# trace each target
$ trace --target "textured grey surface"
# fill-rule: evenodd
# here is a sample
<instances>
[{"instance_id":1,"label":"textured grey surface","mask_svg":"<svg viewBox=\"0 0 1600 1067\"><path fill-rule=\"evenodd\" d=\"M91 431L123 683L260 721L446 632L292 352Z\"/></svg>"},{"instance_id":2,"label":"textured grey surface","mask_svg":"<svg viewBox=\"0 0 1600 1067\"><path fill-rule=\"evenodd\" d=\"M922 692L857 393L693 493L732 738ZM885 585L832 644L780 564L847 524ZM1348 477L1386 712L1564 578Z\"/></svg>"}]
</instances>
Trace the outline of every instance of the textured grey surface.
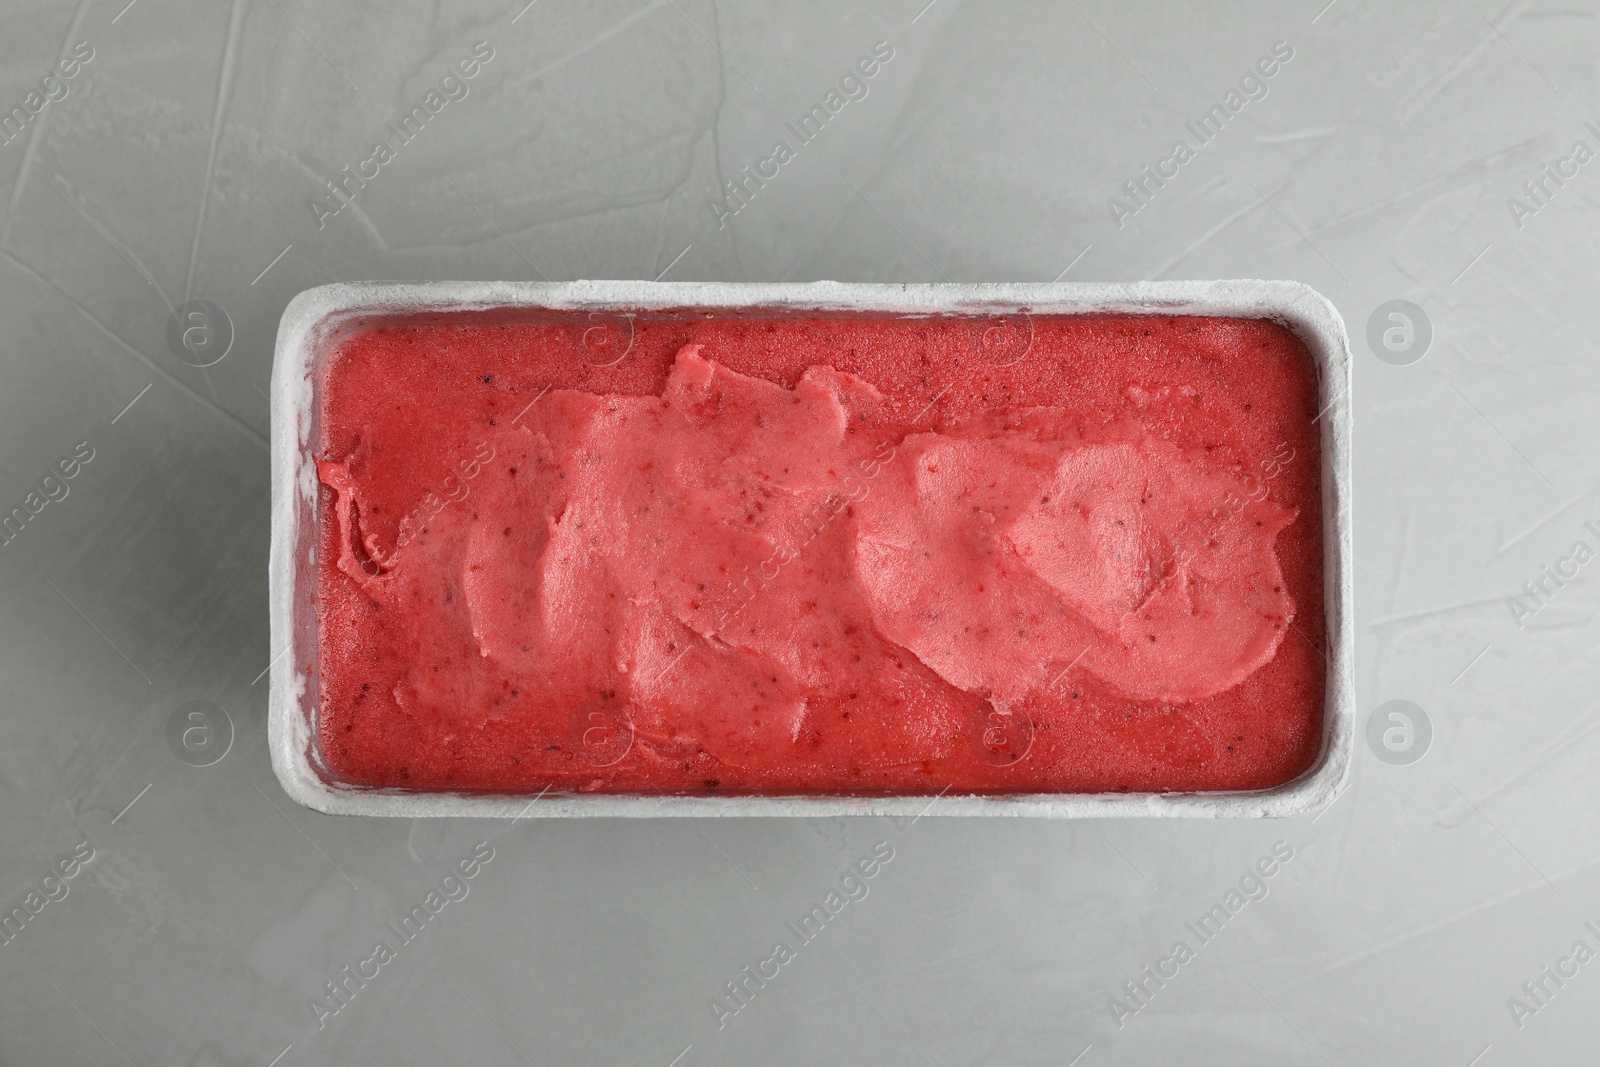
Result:
<instances>
[{"instance_id":1,"label":"textured grey surface","mask_svg":"<svg viewBox=\"0 0 1600 1067\"><path fill-rule=\"evenodd\" d=\"M1600 936L1595 850L1594 576L1585 568L1515 620L1506 600L1566 557L1596 519L1595 182L1587 163L1514 214L1507 200L1595 135L1597 27L1588 7L1526 2L1065 3L712 4L706 0L318 5L299 0L50 4L12 0L0 8L0 112L12 109L79 40L95 52L0 152L0 485L5 508L58 493L1 551L0 909L40 908L0 950L0 1063L538 1063L1073 1063L1573 1063L1592 1051L1600 961L1532 998L1521 987ZM267 478L268 371L277 316L295 291L333 279L657 277L681 279L940 281L1282 277L1309 282L1340 306L1356 349L1357 698L1362 720L1388 699L1414 700L1434 725L1426 758L1397 766L1359 748L1350 790L1314 822L910 820L405 822L324 817L290 804L271 775L265 737ZM720 1031L709 1004L881 840L895 858ZM352 166L480 40L495 58L321 230L313 205L342 166ZM1119 228L1107 204L1281 41L1294 57ZM482 840L494 858L323 1027L309 1003L359 961ZM723 180L759 163L879 40L894 57L735 214L709 206ZM237 332L225 359L200 370L168 348L172 308L199 297L222 306ZM1420 363L1382 363L1363 344L1372 311L1402 297L1425 309L1434 340ZM209 767L182 762L167 741L173 712L197 699L221 705L235 725L231 748ZM1294 854L1206 945L1186 929L1282 840ZM1107 1003L1182 938L1195 955L1119 1028ZM94 453L69 482L42 480L83 441ZM85 840L94 857L67 881L42 881Z\"/></svg>"}]
</instances>

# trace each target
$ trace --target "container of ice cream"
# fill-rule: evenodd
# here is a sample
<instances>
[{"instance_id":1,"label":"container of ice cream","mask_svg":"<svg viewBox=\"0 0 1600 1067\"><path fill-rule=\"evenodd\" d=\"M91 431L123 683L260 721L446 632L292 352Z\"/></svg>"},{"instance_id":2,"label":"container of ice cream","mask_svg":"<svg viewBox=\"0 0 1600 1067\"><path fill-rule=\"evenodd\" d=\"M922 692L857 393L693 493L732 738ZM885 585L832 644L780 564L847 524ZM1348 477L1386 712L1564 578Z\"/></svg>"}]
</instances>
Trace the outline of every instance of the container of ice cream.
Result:
<instances>
[{"instance_id":1,"label":"container of ice cream","mask_svg":"<svg viewBox=\"0 0 1600 1067\"><path fill-rule=\"evenodd\" d=\"M274 768L291 797L325 812L378 815L811 815L1260 816L1298 814L1331 800L1347 772L1352 731L1348 340L1336 310L1296 282L1229 281L1136 284L948 285L649 283L644 282L340 284L301 293L282 317L273 376L270 738Z\"/></svg>"}]
</instances>

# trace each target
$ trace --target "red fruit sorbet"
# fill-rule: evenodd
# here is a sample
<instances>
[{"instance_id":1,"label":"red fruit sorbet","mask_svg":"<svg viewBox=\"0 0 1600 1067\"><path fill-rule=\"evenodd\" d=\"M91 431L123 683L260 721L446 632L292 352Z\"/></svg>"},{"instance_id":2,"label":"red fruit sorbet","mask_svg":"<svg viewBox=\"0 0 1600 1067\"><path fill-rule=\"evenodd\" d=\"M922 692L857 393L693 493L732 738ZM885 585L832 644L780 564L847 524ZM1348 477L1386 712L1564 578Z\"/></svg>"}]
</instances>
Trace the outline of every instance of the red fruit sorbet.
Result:
<instances>
[{"instance_id":1,"label":"red fruit sorbet","mask_svg":"<svg viewBox=\"0 0 1600 1067\"><path fill-rule=\"evenodd\" d=\"M1287 782L1310 766L1320 748L1325 660L1316 371L1302 344L1270 321L1199 317L1047 316L1003 322L955 317L687 313L502 323L482 318L373 326L342 341L320 371L315 448L321 488L316 672L318 757L330 778L359 785L453 791L862 795L1258 789Z\"/></svg>"}]
</instances>

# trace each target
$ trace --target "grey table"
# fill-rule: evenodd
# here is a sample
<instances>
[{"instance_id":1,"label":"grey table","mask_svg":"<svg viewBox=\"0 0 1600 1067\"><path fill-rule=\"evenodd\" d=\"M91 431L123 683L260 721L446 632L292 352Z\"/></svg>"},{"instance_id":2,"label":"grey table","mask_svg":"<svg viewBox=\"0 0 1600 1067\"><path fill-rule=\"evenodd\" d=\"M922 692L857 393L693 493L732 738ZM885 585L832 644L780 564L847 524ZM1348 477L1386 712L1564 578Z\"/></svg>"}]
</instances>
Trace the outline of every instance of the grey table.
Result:
<instances>
[{"instance_id":1,"label":"grey table","mask_svg":"<svg viewBox=\"0 0 1600 1067\"><path fill-rule=\"evenodd\" d=\"M1596 536L1597 266L1596 11L1542 0L1243 3L714 3L707 0L328 5L289 0L6 3L0 25L0 507L26 509L1 548L0 912L23 908L0 948L0 1060L7 1064L615 1063L1436 1064L1557 1063L1592 1054L1600 989L1594 669ZM1361 739L1349 790L1319 817L1267 823L904 820L404 822L323 817L292 804L276 786L265 749L268 372L277 317L294 292L334 279L663 277L678 279L1008 280L1287 277L1314 284L1345 314L1356 352L1358 692L1363 721L1389 700L1413 701L1402 753ZM881 841L894 858L770 980L754 982L777 941ZM1202 941L1187 930L1277 848L1272 874L1221 930ZM409 941L391 926L420 905L429 919Z\"/></svg>"}]
</instances>

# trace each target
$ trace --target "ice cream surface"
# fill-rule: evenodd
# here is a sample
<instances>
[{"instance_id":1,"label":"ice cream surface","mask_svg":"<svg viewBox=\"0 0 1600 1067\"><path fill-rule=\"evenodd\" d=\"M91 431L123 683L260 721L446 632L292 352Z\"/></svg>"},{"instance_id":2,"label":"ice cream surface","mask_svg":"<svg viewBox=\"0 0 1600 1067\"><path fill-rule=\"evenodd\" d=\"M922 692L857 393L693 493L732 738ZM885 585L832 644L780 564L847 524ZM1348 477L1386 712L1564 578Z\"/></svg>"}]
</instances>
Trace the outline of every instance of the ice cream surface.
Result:
<instances>
[{"instance_id":1,"label":"ice cream surface","mask_svg":"<svg viewBox=\"0 0 1600 1067\"><path fill-rule=\"evenodd\" d=\"M1320 745L1323 683L1320 495L1315 372L1303 347L1282 327L1256 320L1167 317L922 318L685 314L567 321L398 323L357 331L320 368L316 449L320 498L316 747L325 774L349 783L428 790L860 795L1262 788L1288 780L1308 766Z\"/></svg>"}]
</instances>

